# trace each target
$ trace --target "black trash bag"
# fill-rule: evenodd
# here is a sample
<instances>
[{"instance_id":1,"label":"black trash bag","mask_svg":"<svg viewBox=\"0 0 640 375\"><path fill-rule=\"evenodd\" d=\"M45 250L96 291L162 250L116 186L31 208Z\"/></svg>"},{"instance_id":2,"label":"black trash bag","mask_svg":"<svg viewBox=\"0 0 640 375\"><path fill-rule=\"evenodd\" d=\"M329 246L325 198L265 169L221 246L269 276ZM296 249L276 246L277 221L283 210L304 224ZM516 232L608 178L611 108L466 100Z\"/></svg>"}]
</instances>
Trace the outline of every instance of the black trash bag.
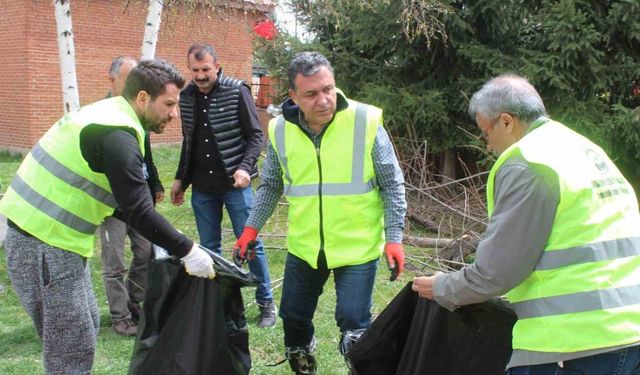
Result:
<instances>
[{"instance_id":1,"label":"black trash bag","mask_svg":"<svg viewBox=\"0 0 640 375\"><path fill-rule=\"evenodd\" d=\"M390 303L375 320L346 355L352 366L352 374L361 375L503 375L511 353L512 328L517 319L515 313L503 303L497 300L462 307L452 312L440 306L436 302L419 297L417 293L411 290L410 282Z\"/></svg>"},{"instance_id":2,"label":"black trash bag","mask_svg":"<svg viewBox=\"0 0 640 375\"><path fill-rule=\"evenodd\" d=\"M178 259L174 257L157 258L150 262L148 268L146 293L143 305L143 314L141 318L129 370L129 375L180 375L184 374L195 375L216 374L243 375L248 374L251 367L248 331L244 314L244 307L240 288L246 286L256 286L257 282L253 275L216 254L203 248L213 258L216 275L214 280L189 276Z\"/></svg>"}]
</instances>

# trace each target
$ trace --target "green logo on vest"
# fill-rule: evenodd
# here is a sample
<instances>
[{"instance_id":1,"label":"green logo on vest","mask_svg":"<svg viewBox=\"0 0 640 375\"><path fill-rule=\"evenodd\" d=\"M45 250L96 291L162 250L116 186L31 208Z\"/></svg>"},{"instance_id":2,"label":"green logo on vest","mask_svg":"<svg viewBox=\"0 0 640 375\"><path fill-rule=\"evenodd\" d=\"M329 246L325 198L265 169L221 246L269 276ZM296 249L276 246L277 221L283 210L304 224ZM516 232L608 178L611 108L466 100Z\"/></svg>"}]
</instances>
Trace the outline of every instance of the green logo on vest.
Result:
<instances>
[{"instance_id":1,"label":"green logo on vest","mask_svg":"<svg viewBox=\"0 0 640 375\"><path fill-rule=\"evenodd\" d=\"M587 149L586 151L586 155L588 159L592 162L594 166L600 173L605 174L609 172L609 167L606 161L595 151L591 149Z\"/></svg>"}]
</instances>

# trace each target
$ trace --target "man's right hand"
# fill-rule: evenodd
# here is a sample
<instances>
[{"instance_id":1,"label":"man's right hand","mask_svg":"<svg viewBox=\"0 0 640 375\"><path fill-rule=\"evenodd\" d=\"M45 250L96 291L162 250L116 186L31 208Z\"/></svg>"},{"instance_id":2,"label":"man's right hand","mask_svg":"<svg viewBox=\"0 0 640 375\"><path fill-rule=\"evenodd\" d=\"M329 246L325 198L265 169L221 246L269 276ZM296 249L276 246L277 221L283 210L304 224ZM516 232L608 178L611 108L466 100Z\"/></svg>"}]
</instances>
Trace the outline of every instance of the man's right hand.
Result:
<instances>
[{"instance_id":1,"label":"man's right hand","mask_svg":"<svg viewBox=\"0 0 640 375\"><path fill-rule=\"evenodd\" d=\"M184 202L184 190L182 190L182 182L183 181L175 179L173 183L170 194L172 204L177 206L178 205L182 205Z\"/></svg>"},{"instance_id":2,"label":"man's right hand","mask_svg":"<svg viewBox=\"0 0 640 375\"><path fill-rule=\"evenodd\" d=\"M426 276L418 276L413 279L412 290L419 293L419 296L425 298L433 300L434 298L434 287L436 280L437 273L436 275Z\"/></svg>"},{"instance_id":3,"label":"man's right hand","mask_svg":"<svg viewBox=\"0 0 640 375\"><path fill-rule=\"evenodd\" d=\"M241 235L238 239L234 245L233 252L233 258L236 263L239 262L241 263L247 260L251 260L255 254L248 253L248 248L250 247L251 243L256 241L258 233L257 229L246 225Z\"/></svg>"},{"instance_id":4,"label":"man's right hand","mask_svg":"<svg viewBox=\"0 0 640 375\"><path fill-rule=\"evenodd\" d=\"M194 243L193 247L187 255L181 258L184 264L186 272L190 275L198 277L205 277L210 279L214 278L216 274L213 268L213 259L205 252L199 248L198 244Z\"/></svg>"}]
</instances>

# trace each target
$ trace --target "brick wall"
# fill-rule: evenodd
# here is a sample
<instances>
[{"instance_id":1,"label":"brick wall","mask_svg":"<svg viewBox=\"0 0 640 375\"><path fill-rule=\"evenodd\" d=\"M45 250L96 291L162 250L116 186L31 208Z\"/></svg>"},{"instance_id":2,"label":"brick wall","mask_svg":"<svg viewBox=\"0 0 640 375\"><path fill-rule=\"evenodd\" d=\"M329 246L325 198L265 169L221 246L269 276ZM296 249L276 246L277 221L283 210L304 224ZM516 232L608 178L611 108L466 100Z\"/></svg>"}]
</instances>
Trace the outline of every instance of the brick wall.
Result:
<instances>
[{"instance_id":1,"label":"brick wall","mask_svg":"<svg viewBox=\"0 0 640 375\"><path fill-rule=\"evenodd\" d=\"M13 0L0 6L0 30L3 40L0 45L0 98L4 112L0 119L0 149L25 150L30 148L63 113L60 74L57 46L55 16L52 1L30 0ZM125 0L78 0L71 3L78 85L81 106L102 99L109 89L108 70L112 58L118 55L129 55L139 58L147 12L147 1L131 0L125 9ZM253 39L251 25L261 15L254 12L235 9L206 14L202 10L188 12L184 9L165 9L156 48L156 56L173 62L189 80L186 64L186 51L193 42L207 42L216 47L224 73L251 82ZM177 121L168 125L165 134L152 136L153 143L181 141L180 125Z\"/></svg>"},{"instance_id":2,"label":"brick wall","mask_svg":"<svg viewBox=\"0 0 640 375\"><path fill-rule=\"evenodd\" d=\"M33 71L27 58L26 52L28 48L27 41L26 14L26 1L9 1L3 3L0 13L0 33L3 37L0 43L0 101L4 113L0 117L0 144L5 144L9 147L15 148L22 144L22 139L29 139L31 130L28 126L24 126L30 105L30 99L26 87L31 80Z\"/></svg>"}]
</instances>

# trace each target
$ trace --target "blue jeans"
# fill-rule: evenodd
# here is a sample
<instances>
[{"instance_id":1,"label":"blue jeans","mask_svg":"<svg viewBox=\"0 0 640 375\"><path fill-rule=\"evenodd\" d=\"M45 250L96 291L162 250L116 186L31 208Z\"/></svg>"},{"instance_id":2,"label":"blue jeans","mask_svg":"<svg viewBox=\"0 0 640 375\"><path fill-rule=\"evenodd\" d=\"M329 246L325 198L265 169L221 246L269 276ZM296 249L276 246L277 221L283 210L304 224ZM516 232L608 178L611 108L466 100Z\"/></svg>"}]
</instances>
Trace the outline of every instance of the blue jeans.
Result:
<instances>
[{"instance_id":1,"label":"blue jeans","mask_svg":"<svg viewBox=\"0 0 640 375\"><path fill-rule=\"evenodd\" d=\"M635 346L606 353L565 361L563 363L563 368L560 368L557 363L527 366L511 368L507 373L509 375L640 375L640 346Z\"/></svg>"},{"instance_id":2,"label":"blue jeans","mask_svg":"<svg viewBox=\"0 0 640 375\"><path fill-rule=\"evenodd\" d=\"M241 235L253 204L253 197L251 187L239 189L234 188L222 193L203 193L193 188L191 201L194 212L201 245L219 254L222 250L221 246L222 232L221 223L223 215L223 206L226 207L236 238ZM256 248L256 257L249 262L249 269L259 282L255 295L257 303L262 305L273 301L273 295L271 290L269 269L262 242L258 237Z\"/></svg>"},{"instance_id":3,"label":"blue jeans","mask_svg":"<svg viewBox=\"0 0 640 375\"><path fill-rule=\"evenodd\" d=\"M377 267L377 260L358 265L341 267L331 270L327 268L326 259L322 250L318 258L318 269L314 269L303 260L289 253L286 259L282 294L279 314L283 321L284 331L284 341L286 347L300 347L309 344L314 334L314 326L312 321L320 295L331 271L334 273L335 287L337 298L335 317L336 322L341 332L368 327L371 322L372 293Z\"/></svg>"}]
</instances>

